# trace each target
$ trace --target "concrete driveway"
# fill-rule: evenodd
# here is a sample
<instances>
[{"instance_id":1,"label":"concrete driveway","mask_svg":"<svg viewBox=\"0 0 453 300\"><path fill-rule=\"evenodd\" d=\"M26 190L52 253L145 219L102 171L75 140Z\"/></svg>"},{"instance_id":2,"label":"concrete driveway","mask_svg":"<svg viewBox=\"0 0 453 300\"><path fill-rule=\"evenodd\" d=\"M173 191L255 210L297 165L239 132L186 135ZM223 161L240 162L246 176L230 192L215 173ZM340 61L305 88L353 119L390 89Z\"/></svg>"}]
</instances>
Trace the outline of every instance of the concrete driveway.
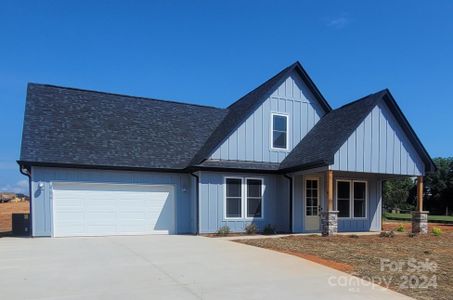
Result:
<instances>
[{"instance_id":1,"label":"concrete driveway","mask_svg":"<svg viewBox=\"0 0 453 300\"><path fill-rule=\"evenodd\" d=\"M64 238L36 238L32 239L8 238L0 238L0 299L186 299L398 299L409 299L404 296L376 286L365 285L357 287L343 286L345 281L353 278L341 272L292 256L224 240L193 236L136 236L130 237Z\"/></svg>"}]
</instances>

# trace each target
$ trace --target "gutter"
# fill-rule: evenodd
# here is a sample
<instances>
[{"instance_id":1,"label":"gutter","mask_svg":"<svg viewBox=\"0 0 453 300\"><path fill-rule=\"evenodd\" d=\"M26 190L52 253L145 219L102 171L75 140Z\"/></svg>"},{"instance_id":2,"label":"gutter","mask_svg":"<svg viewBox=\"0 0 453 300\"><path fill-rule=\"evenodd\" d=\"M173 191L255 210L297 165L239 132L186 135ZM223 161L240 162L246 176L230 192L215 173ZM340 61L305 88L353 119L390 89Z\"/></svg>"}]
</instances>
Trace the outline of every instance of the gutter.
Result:
<instances>
[{"instance_id":1,"label":"gutter","mask_svg":"<svg viewBox=\"0 0 453 300\"><path fill-rule=\"evenodd\" d=\"M200 234L199 233L199 176L193 173L190 173L191 176L195 177L196 181L196 235Z\"/></svg>"},{"instance_id":2,"label":"gutter","mask_svg":"<svg viewBox=\"0 0 453 300\"><path fill-rule=\"evenodd\" d=\"M31 171L25 167L23 165L19 164L19 170L21 174L28 177L29 189L29 207L30 215L29 213L30 236L33 236L33 232L32 213L32 197L31 178Z\"/></svg>"},{"instance_id":3,"label":"gutter","mask_svg":"<svg viewBox=\"0 0 453 300\"><path fill-rule=\"evenodd\" d=\"M293 178L287 175L288 174L283 174L283 176L289 180L289 226L289 232L292 233L293 231Z\"/></svg>"}]
</instances>

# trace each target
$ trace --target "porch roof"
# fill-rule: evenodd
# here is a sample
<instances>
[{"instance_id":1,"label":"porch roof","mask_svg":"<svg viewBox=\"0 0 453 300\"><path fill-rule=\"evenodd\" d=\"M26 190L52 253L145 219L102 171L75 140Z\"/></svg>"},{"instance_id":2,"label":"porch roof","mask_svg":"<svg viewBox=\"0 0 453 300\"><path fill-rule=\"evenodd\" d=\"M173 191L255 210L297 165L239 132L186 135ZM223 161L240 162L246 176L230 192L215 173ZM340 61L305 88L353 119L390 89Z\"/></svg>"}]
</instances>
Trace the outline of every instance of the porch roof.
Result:
<instances>
[{"instance_id":1,"label":"porch roof","mask_svg":"<svg viewBox=\"0 0 453 300\"><path fill-rule=\"evenodd\" d=\"M384 90L379 92L372 94L345 105L326 114L313 128L281 163L280 169L291 171L306 169L315 166L320 166L333 165L335 162L335 155L365 119L382 100L388 107L402 131L413 148L418 158L422 163L424 172L430 172L435 170L435 165L413 130L405 117L388 90Z\"/></svg>"}]
</instances>

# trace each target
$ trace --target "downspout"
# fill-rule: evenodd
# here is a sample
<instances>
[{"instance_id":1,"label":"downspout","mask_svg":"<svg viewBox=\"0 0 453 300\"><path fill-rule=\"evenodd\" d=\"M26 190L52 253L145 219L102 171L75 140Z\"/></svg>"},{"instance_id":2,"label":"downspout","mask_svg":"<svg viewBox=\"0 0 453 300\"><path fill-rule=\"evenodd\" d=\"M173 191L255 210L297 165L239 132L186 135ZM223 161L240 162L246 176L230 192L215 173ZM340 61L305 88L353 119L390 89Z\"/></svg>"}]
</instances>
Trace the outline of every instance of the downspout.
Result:
<instances>
[{"instance_id":1,"label":"downspout","mask_svg":"<svg viewBox=\"0 0 453 300\"><path fill-rule=\"evenodd\" d=\"M28 177L29 185L29 209L30 213L29 216L30 236L33 236L33 232L32 213L32 197L31 178L31 171L21 165L19 165L19 170L21 174Z\"/></svg>"},{"instance_id":2,"label":"downspout","mask_svg":"<svg viewBox=\"0 0 453 300\"><path fill-rule=\"evenodd\" d=\"M196 183L196 233L198 236L199 232L199 176L193 173L189 173L194 177L195 177Z\"/></svg>"},{"instance_id":3,"label":"downspout","mask_svg":"<svg viewBox=\"0 0 453 300\"><path fill-rule=\"evenodd\" d=\"M293 178L287 175L288 174L283 174L283 176L289 180L289 226L289 232L292 233L293 231Z\"/></svg>"}]
</instances>

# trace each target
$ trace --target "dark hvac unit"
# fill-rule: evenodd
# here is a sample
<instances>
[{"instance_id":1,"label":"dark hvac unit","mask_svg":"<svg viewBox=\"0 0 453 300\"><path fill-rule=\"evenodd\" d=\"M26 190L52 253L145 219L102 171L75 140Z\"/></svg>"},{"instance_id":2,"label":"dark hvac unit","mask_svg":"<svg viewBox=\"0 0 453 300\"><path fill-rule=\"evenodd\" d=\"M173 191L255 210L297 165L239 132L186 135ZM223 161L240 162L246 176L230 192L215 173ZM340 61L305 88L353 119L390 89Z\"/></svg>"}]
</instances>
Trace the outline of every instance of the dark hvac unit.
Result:
<instances>
[{"instance_id":1,"label":"dark hvac unit","mask_svg":"<svg viewBox=\"0 0 453 300\"><path fill-rule=\"evenodd\" d=\"M12 229L13 235L18 236L26 236L30 235L30 214L28 213L13 213L12 216Z\"/></svg>"}]
</instances>

